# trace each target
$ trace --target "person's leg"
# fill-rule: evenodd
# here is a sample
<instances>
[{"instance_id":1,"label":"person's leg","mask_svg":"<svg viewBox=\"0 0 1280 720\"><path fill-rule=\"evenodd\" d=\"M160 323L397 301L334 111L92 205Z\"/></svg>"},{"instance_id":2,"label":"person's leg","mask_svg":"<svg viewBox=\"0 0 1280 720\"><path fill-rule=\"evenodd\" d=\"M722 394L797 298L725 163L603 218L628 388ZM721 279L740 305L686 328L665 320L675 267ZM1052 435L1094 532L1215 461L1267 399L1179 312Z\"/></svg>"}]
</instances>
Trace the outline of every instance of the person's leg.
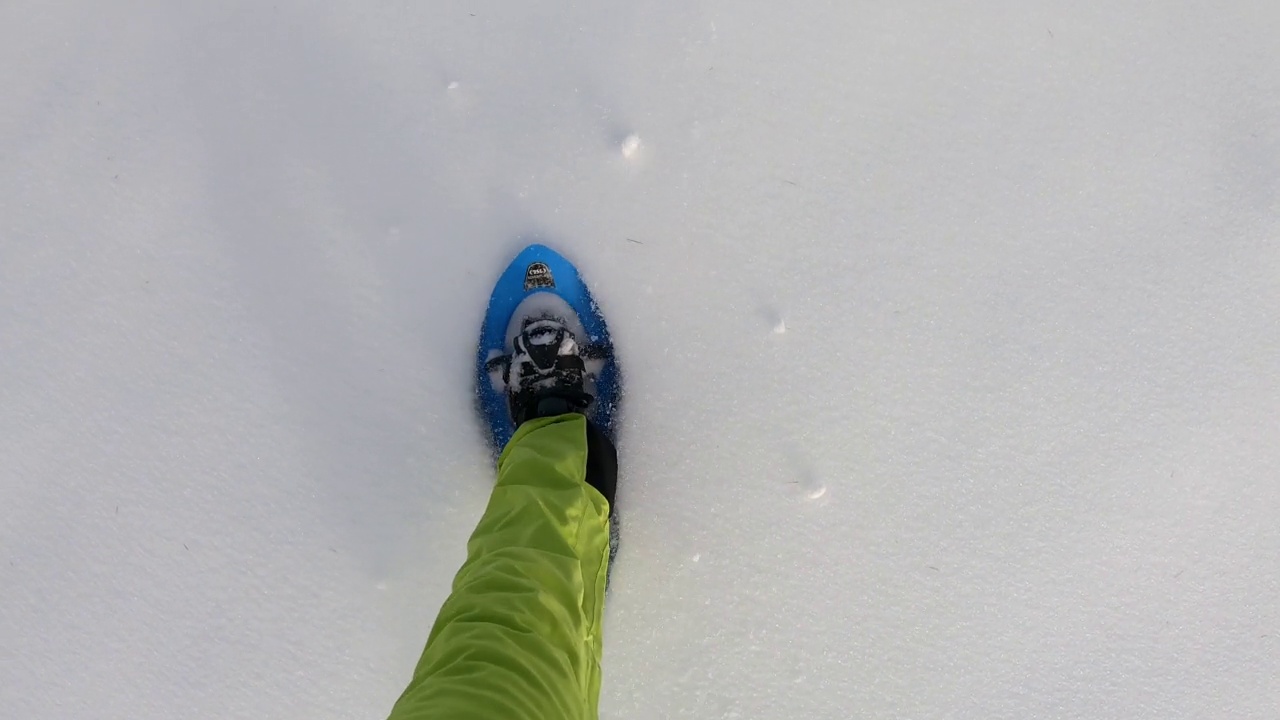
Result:
<instances>
[{"instance_id":1,"label":"person's leg","mask_svg":"<svg viewBox=\"0 0 1280 720\"><path fill-rule=\"evenodd\" d=\"M410 685L392 710L391 720L462 719L595 720L600 684L601 622L609 553L609 515L617 469L615 449L582 415L572 414L531 420L521 425L499 459L498 480L486 510L468 544L468 558L454 580L452 593L442 606Z\"/></svg>"}]
</instances>

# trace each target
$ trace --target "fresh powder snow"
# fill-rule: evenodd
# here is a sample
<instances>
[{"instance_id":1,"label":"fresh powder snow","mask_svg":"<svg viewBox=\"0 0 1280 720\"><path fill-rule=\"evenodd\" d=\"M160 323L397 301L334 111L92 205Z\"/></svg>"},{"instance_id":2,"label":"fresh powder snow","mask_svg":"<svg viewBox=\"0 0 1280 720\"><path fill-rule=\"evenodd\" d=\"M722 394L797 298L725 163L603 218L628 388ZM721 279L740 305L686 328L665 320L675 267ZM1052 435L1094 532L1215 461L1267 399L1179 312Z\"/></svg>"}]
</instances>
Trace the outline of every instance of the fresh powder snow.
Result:
<instances>
[{"instance_id":1,"label":"fresh powder snow","mask_svg":"<svg viewBox=\"0 0 1280 720\"><path fill-rule=\"evenodd\" d=\"M484 433L473 407L473 348L495 277L525 243L549 242L580 266L612 327L627 386L620 430L622 545L605 612L603 719L1059 718L1145 720L1280 718L1280 8L1272 0L1140 2L523 2L11 0L0 8L0 718L45 719L383 718L405 686L494 480Z\"/></svg>"}]
</instances>

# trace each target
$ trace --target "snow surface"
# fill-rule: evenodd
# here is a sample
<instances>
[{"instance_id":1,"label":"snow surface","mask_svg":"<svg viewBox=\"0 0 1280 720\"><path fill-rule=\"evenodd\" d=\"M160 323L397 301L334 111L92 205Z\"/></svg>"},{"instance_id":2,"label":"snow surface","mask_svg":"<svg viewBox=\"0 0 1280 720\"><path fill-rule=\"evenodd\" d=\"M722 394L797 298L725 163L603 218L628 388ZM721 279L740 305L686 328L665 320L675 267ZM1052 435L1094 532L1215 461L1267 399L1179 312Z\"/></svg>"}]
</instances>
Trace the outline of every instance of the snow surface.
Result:
<instances>
[{"instance_id":1,"label":"snow surface","mask_svg":"<svg viewBox=\"0 0 1280 720\"><path fill-rule=\"evenodd\" d=\"M0 8L0 718L382 718L407 681L493 480L471 398L473 343L491 282L523 242L549 240L579 263L611 320L629 384L622 439L624 543L607 608L603 718L1276 718L1280 712L1280 8L1273 0L1133 2L538 2L11 0Z\"/></svg>"}]
</instances>

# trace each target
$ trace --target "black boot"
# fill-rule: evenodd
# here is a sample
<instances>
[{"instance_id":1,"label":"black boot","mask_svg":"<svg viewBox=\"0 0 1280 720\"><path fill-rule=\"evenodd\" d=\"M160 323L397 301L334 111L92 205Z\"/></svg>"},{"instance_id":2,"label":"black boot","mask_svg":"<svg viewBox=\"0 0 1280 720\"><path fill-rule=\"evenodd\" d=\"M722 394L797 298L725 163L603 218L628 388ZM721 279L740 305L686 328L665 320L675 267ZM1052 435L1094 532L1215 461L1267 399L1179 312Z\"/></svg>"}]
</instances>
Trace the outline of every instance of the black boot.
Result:
<instances>
[{"instance_id":1,"label":"black boot","mask_svg":"<svg viewBox=\"0 0 1280 720\"><path fill-rule=\"evenodd\" d=\"M518 427L529 420L572 413L584 414L594 399L584 386L584 363L576 338L560 318L543 317L536 319L527 319L520 333L513 342L513 351L504 373L509 407L514 424ZM587 465L586 480L608 500L611 515L614 507L618 466L616 448L607 436L588 418L587 423Z\"/></svg>"}]
</instances>

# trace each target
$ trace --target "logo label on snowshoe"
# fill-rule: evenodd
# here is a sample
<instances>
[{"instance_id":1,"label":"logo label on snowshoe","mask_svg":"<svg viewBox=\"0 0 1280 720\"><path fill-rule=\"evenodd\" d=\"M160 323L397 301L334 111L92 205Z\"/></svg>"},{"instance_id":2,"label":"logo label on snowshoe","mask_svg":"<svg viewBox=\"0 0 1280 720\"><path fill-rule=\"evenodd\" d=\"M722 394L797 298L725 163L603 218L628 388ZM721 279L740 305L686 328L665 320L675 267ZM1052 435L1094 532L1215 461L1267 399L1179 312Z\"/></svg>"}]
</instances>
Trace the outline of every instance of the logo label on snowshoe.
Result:
<instances>
[{"instance_id":1,"label":"logo label on snowshoe","mask_svg":"<svg viewBox=\"0 0 1280 720\"><path fill-rule=\"evenodd\" d=\"M524 290L527 292L534 289L547 288L555 288L555 283L550 268L544 262L536 262L529 265L525 273L524 286Z\"/></svg>"}]
</instances>

